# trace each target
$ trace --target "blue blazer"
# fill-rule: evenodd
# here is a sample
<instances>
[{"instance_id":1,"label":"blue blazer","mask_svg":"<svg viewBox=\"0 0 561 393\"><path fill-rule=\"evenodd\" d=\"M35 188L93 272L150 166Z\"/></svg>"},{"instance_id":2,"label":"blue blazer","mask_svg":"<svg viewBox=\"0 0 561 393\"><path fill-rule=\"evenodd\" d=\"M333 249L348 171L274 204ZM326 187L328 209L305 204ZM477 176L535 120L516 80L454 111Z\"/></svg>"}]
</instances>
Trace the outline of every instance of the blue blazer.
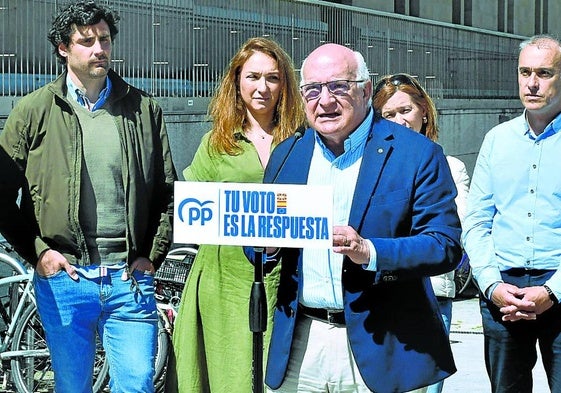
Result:
<instances>
[{"instance_id":1,"label":"blue blazer","mask_svg":"<svg viewBox=\"0 0 561 393\"><path fill-rule=\"evenodd\" d=\"M455 204L456 189L441 147L425 137L389 121L376 119L367 140L350 214L349 224L364 238L370 239L376 248L378 271L371 272L345 258L342 271L344 310L351 348L362 377L370 389L379 393L402 392L428 385L447 377L456 371L448 338L428 276L453 270L461 257L460 236L461 230ZM266 384L274 390L282 384L287 368L298 309L298 295L302 281L298 274L301 270L302 256L301 249L282 249L280 253L281 273L265 379ZM290 138L273 150L263 181L288 184L306 184L315 141L314 131L308 128L301 139Z\"/></svg>"}]
</instances>

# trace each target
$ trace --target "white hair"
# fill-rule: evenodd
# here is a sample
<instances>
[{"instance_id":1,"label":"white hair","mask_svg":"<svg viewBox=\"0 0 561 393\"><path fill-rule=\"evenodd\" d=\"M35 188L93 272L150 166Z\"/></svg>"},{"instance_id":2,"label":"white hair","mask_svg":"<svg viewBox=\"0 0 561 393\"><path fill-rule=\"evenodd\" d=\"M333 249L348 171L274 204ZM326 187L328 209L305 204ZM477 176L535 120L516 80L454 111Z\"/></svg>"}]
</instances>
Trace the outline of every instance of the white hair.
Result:
<instances>
[{"instance_id":1,"label":"white hair","mask_svg":"<svg viewBox=\"0 0 561 393\"><path fill-rule=\"evenodd\" d=\"M361 80L365 81L369 80L370 76L369 70L362 54L357 51L353 51L354 56L357 63L357 71L355 77L356 80ZM300 70L300 86L306 84L303 71L309 56L303 60ZM362 88L366 82L362 82L360 85Z\"/></svg>"},{"instance_id":2,"label":"white hair","mask_svg":"<svg viewBox=\"0 0 561 393\"><path fill-rule=\"evenodd\" d=\"M529 46L536 46L541 49L542 48L550 48L551 43L555 44L561 53L561 42L557 38L552 35L546 34L538 34L540 35L535 35L521 42L519 46L520 51Z\"/></svg>"}]
</instances>

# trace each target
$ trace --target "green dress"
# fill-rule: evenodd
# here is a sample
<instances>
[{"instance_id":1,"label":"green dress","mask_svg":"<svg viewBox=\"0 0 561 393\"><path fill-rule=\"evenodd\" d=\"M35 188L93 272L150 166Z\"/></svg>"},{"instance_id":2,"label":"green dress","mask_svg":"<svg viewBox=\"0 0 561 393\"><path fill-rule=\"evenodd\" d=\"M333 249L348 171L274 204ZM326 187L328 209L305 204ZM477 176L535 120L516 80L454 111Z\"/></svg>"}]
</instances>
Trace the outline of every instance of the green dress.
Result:
<instances>
[{"instance_id":1,"label":"green dress","mask_svg":"<svg viewBox=\"0 0 561 393\"><path fill-rule=\"evenodd\" d=\"M174 329L173 340L179 393L203 392L222 393L248 393L252 391L253 334L249 329L249 296L254 277L254 268L245 256L241 246L200 245L197 255L187 279ZM208 147L209 132L203 138L191 164L183 173L186 180L195 181L238 182L262 183L263 169L254 145L243 138L240 142L243 152L237 156L211 154ZM278 267L265 278L268 307L268 326L264 339L264 360L267 353L272 317L279 277Z\"/></svg>"}]
</instances>

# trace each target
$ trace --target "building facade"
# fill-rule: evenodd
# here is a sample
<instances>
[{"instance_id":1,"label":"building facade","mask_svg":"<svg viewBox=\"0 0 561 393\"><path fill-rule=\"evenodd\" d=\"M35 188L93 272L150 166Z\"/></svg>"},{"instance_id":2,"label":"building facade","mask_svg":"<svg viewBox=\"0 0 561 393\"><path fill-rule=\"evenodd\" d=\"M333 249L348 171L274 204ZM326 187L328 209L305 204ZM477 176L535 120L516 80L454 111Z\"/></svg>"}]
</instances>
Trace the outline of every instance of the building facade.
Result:
<instances>
[{"instance_id":1,"label":"building facade","mask_svg":"<svg viewBox=\"0 0 561 393\"><path fill-rule=\"evenodd\" d=\"M223 0L101 0L119 11L122 20L113 55L113 68L134 84L160 97L205 97L210 96L230 57L245 40L253 36L268 36L278 41L292 57L297 68L312 49L325 42L341 43L364 54L374 82L382 75L395 72L407 72L418 77L434 98L516 98L515 77L511 72L516 63L516 48L523 36L469 25L451 23L455 20L485 20L472 11L467 12L467 1L399 1L375 0L349 1L350 6L333 2L295 0L242 0L235 2ZM63 2L56 0L0 0L4 5L0 7L0 82L0 96L19 96L25 94L55 77L61 70L46 39L46 33L52 16ZM492 1L481 1L480 15L498 14L499 6L491 7ZM456 19L457 3L462 3L464 7Z\"/></svg>"},{"instance_id":2,"label":"building facade","mask_svg":"<svg viewBox=\"0 0 561 393\"><path fill-rule=\"evenodd\" d=\"M189 163L202 133L209 128L206 110L210 96L230 58L245 40L253 36L266 36L277 40L291 56L297 69L307 54L322 43L335 42L360 51L367 61L373 83L387 73L406 72L416 76L435 100L440 115L441 141L447 152L464 160L472 169L484 132L498 122L514 116L519 110L516 76L517 46L526 36L547 31L561 15L561 3L550 0L350 0L321 1L313 0L105 0L97 0L118 10L121 16L120 30L113 53L112 67L133 84L160 98L168 120L175 158L179 170ZM17 99L53 79L61 71L46 36L52 16L67 0L0 0L0 130L6 116Z\"/></svg>"},{"instance_id":3,"label":"building facade","mask_svg":"<svg viewBox=\"0 0 561 393\"><path fill-rule=\"evenodd\" d=\"M430 20L450 23L493 31L528 36L545 33L559 35L561 28L558 22L561 15L561 2L554 0L392 0L336 0L332 3L344 4L356 7L405 15Z\"/></svg>"}]
</instances>

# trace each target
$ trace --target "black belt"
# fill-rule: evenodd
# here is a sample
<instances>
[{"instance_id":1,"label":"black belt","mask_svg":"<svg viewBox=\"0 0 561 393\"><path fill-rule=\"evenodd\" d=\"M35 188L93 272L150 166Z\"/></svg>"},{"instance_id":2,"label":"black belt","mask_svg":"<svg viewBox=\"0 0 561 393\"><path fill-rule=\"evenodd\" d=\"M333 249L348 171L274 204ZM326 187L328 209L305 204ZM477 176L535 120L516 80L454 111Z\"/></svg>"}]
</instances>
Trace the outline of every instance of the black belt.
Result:
<instances>
[{"instance_id":1,"label":"black belt","mask_svg":"<svg viewBox=\"0 0 561 393\"><path fill-rule=\"evenodd\" d=\"M344 311L339 311L329 310L321 308L312 308L304 306L300 304L299 307L300 312L309 317L320 320L327 323L334 325L345 325L345 318Z\"/></svg>"},{"instance_id":2,"label":"black belt","mask_svg":"<svg viewBox=\"0 0 561 393\"><path fill-rule=\"evenodd\" d=\"M552 271L553 270L543 269L534 269L516 268L512 268L504 271L508 275L516 277L521 277L526 275L534 277L534 276L538 276L546 274Z\"/></svg>"}]
</instances>

